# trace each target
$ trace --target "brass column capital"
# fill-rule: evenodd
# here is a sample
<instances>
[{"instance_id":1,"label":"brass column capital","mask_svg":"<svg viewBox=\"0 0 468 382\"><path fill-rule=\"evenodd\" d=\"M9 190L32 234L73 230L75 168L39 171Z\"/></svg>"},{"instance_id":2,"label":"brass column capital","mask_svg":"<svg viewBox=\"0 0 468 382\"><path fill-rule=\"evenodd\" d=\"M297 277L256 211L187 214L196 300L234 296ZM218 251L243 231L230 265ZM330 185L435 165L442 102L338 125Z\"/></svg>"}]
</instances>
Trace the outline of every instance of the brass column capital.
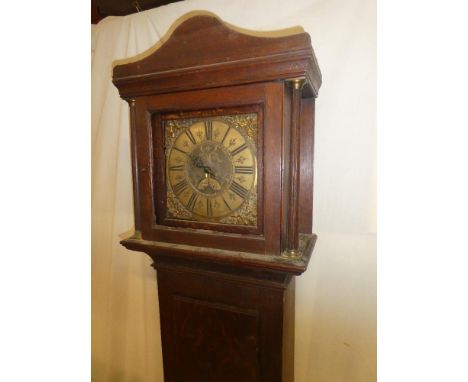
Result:
<instances>
[{"instance_id":1,"label":"brass column capital","mask_svg":"<svg viewBox=\"0 0 468 382\"><path fill-rule=\"evenodd\" d=\"M306 81L305 77L297 77L299 78L294 78L286 80L287 83L295 90L301 90L305 84L306 82Z\"/></svg>"}]
</instances>

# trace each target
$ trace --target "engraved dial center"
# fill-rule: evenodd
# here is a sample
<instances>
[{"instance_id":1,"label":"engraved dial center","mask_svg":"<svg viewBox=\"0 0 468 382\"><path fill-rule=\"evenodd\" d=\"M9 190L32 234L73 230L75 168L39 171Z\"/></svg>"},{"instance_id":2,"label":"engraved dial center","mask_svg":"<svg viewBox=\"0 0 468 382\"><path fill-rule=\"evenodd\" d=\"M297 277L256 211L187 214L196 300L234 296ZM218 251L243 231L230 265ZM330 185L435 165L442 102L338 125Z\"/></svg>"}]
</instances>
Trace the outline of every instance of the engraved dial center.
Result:
<instances>
[{"instance_id":1,"label":"engraved dial center","mask_svg":"<svg viewBox=\"0 0 468 382\"><path fill-rule=\"evenodd\" d=\"M189 183L198 191L203 194L209 196L214 196L218 194L222 194L229 185L231 181L233 173L231 158L226 148L218 142L208 141L204 141L193 148L186 163L186 172Z\"/></svg>"}]
</instances>

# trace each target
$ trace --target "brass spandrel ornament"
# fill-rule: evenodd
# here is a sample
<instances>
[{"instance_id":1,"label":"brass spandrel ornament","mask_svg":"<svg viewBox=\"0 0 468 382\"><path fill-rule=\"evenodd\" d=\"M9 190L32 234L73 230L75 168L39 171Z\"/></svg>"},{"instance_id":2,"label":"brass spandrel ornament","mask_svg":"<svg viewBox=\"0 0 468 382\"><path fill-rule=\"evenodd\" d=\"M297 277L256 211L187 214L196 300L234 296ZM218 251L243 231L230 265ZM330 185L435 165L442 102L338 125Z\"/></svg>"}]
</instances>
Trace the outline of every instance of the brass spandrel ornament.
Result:
<instances>
[{"instance_id":1,"label":"brass spandrel ornament","mask_svg":"<svg viewBox=\"0 0 468 382\"><path fill-rule=\"evenodd\" d=\"M171 219L177 219L257 227L257 162L256 153L257 131L257 113L210 117L166 120L164 126L166 151L167 217Z\"/></svg>"}]
</instances>

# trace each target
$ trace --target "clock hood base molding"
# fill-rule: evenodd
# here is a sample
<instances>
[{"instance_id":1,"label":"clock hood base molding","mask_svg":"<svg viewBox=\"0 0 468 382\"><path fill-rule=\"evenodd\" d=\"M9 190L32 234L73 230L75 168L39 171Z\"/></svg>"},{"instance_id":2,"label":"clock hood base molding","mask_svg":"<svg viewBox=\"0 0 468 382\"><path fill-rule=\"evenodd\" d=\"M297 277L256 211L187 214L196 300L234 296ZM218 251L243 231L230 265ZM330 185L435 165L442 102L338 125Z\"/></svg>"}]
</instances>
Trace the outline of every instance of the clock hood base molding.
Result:
<instances>
[{"instance_id":1,"label":"clock hood base molding","mask_svg":"<svg viewBox=\"0 0 468 382\"><path fill-rule=\"evenodd\" d=\"M122 245L131 250L145 252L153 259L156 269L159 260L162 259L172 258L190 262L209 263L241 269L259 269L267 271L271 271L287 273L293 275L300 275L306 270L318 236L314 234L308 235L304 234L300 234L300 257L294 258L289 258L284 256L268 255L227 250L213 249L180 244L152 241L142 239L140 233L136 232L133 236L121 241Z\"/></svg>"}]
</instances>

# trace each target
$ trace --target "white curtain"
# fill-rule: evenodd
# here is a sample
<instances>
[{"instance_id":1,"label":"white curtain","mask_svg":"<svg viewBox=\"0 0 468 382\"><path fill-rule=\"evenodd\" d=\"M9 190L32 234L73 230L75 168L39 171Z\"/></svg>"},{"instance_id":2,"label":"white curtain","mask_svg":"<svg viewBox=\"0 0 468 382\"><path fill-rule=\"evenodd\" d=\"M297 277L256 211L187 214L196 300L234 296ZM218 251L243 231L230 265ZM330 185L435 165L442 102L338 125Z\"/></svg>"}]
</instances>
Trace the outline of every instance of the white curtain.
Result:
<instances>
[{"instance_id":1,"label":"white curtain","mask_svg":"<svg viewBox=\"0 0 468 382\"><path fill-rule=\"evenodd\" d=\"M230 24L253 30L275 30L300 25L309 33L323 76L323 83L316 104L314 231L320 236L308 271L297 279L296 298L296 350L295 364L296 382L372 382L376 380L376 282L375 277L376 189L375 185L376 107L376 13L374 0L302 0L290 1L254 0L230 2L211 0L194 0L176 3L125 17L108 17L93 28L92 38L92 359L93 382L163 382L156 274L145 254L125 250L118 242L133 232L133 222L128 105L121 99L111 81L113 63L117 60L128 58L147 50L163 37L173 22L188 12L200 10L213 12Z\"/></svg>"}]
</instances>

